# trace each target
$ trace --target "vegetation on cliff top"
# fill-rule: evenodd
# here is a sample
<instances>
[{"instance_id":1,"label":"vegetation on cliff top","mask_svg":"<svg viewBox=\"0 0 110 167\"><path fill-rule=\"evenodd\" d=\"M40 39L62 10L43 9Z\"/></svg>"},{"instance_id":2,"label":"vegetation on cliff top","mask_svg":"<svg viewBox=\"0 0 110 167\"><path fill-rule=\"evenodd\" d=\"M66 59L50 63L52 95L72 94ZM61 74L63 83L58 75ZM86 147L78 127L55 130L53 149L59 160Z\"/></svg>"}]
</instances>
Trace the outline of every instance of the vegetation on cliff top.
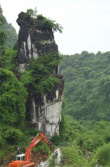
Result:
<instances>
[{"instance_id":1,"label":"vegetation on cliff top","mask_svg":"<svg viewBox=\"0 0 110 167\"><path fill-rule=\"evenodd\" d=\"M40 20L40 24L42 24L39 26L43 26L41 27L48 30L52 30L53 32L58 31L61 33L62 33L62 31L63 27L59 24L55 22L57 21L49 19L45 17L42 15L37 15L36 11L37 13L37 11L32 9L28 9L26 13L25 14L28 19L37 20L35 19Z\"/></svg>"},{"instance_id":2,"label":"vegetation on cliff top","mask_svg":"<svg viewBox=\"0 0 110 167\"><path fill-rule=\"evenodd\" d=\"M42 27L46 29L50 29L51 30L52 28L53 32L58 31L61 33L62 33L62 30L63 28L60 24L56 23L56 21L49 19L48 19L42 15L38 15L37 18L41 20L42 26Z\"/></svg>"}]
</instances>

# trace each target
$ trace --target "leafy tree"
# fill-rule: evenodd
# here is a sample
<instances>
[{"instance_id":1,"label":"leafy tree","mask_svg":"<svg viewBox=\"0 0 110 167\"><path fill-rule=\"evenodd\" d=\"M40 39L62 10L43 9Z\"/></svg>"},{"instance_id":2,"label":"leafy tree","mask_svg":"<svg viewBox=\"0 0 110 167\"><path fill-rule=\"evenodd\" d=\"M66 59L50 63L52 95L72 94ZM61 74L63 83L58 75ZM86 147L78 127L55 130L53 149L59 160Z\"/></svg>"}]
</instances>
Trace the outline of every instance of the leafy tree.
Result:
<instances>
[{"instance_id":1,"label":"leafy tree","mask_svg":"<svg viewBox=\"0 0 110 167\"><path fill-rule=\"evenodd\" d=\"M28 17L37 18L37 11L36 7L33 11L33 9L27 9L26 16Z\"/></svg>"},{"instance_id":2,"label":"leafy tree","mask_svg":"<svg viewBox=\"0 0 110 167\"><path fill-rule=\"evenodd\" d=\"M110 142L109 144L105 144L97 149L94 154L91 161L91 166L93 167L97 165L97 164L102 166L103 167L109 167L110 165Z\"/></svg>"},{"instance_id":3,"label":"leafy tree","mask_svg":"<svg viewBox=\"0 0 110 167\"><path fill-rule=\"evenodd\" d=\"M6 39L6 35L3 29L4 22L4 18L2 14L2 9L0 5L0 56L1 56L4 50L4 46Z\"/></svg>"},{"instance_id":4,"label":"leafy tree","mask_svg":"<svg viewBox=\"0 0 110 167\"><path fill-rule=\"evenodd\" d=\"M7 70L0 68L0 121L2 124L9 125L16 127L22 127L23 123L25 119L25 102L26 92L24 88L21 83L17 80L13 73Z\"/></svg>"},{"instance_id":5,"label":"leafy tree","mask_svg":"<svg viewBox=\"0 0 110 167\"><path fill-rule=\"evenodd\" d=\"M16 45L17 41L17 34L15 29L12 25L12 24L7 23L6 19L5 18L4 16L4 21L3 30L5 31L7 38L7 40L5 42L5 49L11 49L9 48L14 49L12 48Z\"/></svg>"},{"instance_id":6,"label":"leafy tree","mask_svg":"<svg viewBox=\"0 0 110 167\"><path fill-rule=\"evenodd\" d=\"M60 82L58 76L57 76L53 74L53 70L56 68L60 61L60 58L58 54L56 53L52 53L54 54L47 55L40 57L39 58L35 60L36 59L31 60L27 69L28 70L24 72L21 77L21 81L23 84L23 85L27 87L27 90L32 92L32 90L38 94L43 94L47 92L50 92L54 86L56 84Z\"/></svg>"},{"instance_id":7,"label":"leafy tree","mask_svg":"<svg viewBox=\"0 0 110 167\"><path fill-rule=\"evenodd\" d=\"M63 147L62 149L64 162L64 166L67 167L65 166L70 166L71 167L72 166L79 167L83 166L81 167L89 167L89 165L88 160L85 159L82 152L80 148L75 141L74 141L72 145L68 147Z\"/></svg>"},{"instance_id":8,"label":"leafy tree","mask_svg":"<svg viewBox=\"0 0 110 167\"><path fill-rule=\"evenodd\" d=\"M63 28L60 24L56 23L56 21L48 19L42 15L38 15L37 17L39 21L40 19L42 28L47 29L49 29L55 31L59 31L61 33Z\"/></svg>"},{"instance_id":9,"label":"leafy tree","mask_svg":"<svg viewBox=\"0 0 110 167\"><path fill-rule=\"evenodd\" d=\"M16 61L16 57L17 53L16 55L16 50L8 49L6 50L5 50L3 55L1 56L0 57L0 67L13 71L15 70Z\"/></svg>"},{"instance_id":10,"label":"leafy tree","mask_svg":"<svg viewBox=\"0 0 110 167\"><path fill-rule=\"evenodd\" d=\"M9 25L6 19L3 15L2 9L0 5L0 48L4 46L5 50L7 48L13 48L17 41L17 34L14 28L10 23Z\"/></svg>"}]
</instances>

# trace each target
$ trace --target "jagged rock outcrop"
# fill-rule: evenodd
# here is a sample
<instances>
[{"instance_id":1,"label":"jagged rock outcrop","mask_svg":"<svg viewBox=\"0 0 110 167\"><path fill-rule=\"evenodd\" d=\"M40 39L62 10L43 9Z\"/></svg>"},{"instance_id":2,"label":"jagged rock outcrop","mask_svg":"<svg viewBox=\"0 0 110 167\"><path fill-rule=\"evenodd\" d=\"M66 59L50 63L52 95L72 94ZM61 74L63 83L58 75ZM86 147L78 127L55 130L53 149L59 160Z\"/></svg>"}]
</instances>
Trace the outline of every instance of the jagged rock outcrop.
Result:
<instances>
[{"instance_id":1,"label":"jagged rock outcrop","mask_svg":"<svg viewBox=\"0 0 110 167\"><path fill-rule=\"evenodd\" d=\"M21 12L18 17L17 22L20 27L19 33L18 44L18 65L21 72L25 70L28 65L29 59L33 58L36 59L40 56L41 56L55 52L59 53L58 52L58 47L56 43L55 42L53 33L51 28L45 28L41 25L42 21L40 17L35 19L32 19L26 16L24 12ZM64 85L63 77L59 75L59 67L57 67L53 69L53 73L60 79L60 84L56 84L51 92L48 92L44 95L33 93L30 93L27 103L27 112L29 112L31 117L31 121L32 125L40 131L44 133L49 137L59 133L59 124L61 120L61 112L63 95Z\"/></svg>"}]
</instances>

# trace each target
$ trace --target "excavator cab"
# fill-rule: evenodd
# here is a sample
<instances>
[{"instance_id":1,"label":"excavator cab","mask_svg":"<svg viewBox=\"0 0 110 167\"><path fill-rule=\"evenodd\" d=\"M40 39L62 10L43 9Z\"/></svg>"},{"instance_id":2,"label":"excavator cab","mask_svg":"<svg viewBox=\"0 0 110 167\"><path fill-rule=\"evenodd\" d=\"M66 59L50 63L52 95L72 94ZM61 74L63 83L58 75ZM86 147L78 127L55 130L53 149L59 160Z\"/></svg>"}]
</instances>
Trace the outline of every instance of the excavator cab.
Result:
<instances>
[{"instance_id":1,"label":"excavator cab","mask_svg":"<svg viewBox=\"0 0 110 167\"><path fill-rule=\"evenodd\" d=\"M21 154L16 156L16 160L21 160L19 161L24 160L25 156L25 154Z\"/></svg>"}]
</instances>

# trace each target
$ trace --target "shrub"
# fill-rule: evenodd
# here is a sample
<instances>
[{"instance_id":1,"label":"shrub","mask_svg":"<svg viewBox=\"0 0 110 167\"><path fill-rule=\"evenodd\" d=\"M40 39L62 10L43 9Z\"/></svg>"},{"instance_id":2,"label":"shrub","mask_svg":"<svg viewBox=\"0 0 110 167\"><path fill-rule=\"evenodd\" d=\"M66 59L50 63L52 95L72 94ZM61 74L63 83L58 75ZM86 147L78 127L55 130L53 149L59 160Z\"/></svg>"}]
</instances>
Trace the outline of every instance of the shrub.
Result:
<instances>
[{"instance_id":1,"label":"shrub","mask_svg":"<svg viewBox=\"0 0 110 167\"><path fill-rule=\"evenodd\" d=\"M23 124L25 117L25 106L26 96L27 94L25 89L21 83L19 82L15 76L11 71L0 68L0 122L5 125L17 127L23 126Z\"/></svg>"},{"instance_id":2,"label":"shrub","mask_svg":"<svg viewBox=\"0 0 110 167\"><path fill-rule=\"evenodd\" d=\"M37 18L41 20L42 27L46 29L49 29L55 31L59 31L61 33L63 28L60 24L56 23L56 21L48 19L45 17L41 15L38 15Z\"/></svg>"},{"instance_id":3,"label":"shrub","mask_svg":"<svg viewBox=\"0 0 110 167\"><path fill-rule=\"evenodd\" d=\"M3 150L1 151L0 152L0 164L2 164L4 159L5 153Z\"/></svg>"},{"instance_id":4,"label":"shrub","mask_svg":"<svg viewBox=\"0 0 110 167\"><path fill-rule=\"evenodd\" d=\"M89 167L88 162L84 157L80 148L76 143L75 141L72 145L72 146L67 147L63 147L62 150L64 165L65 166L70 166L73 167L71 166L80 167Z\"/></svg>"},{"instance_id":5,"label":"shrub","mask_svg":"<svg viewBox=\"0 0 110 167\"><path fill-rule=\"evenodd\" d=\"M54 135L51 139L52 143L54 143L54 145L58 146L61 141L61 140L60 136L56 135Z\"/></svg>"},{"instance_id":6,"label":"shrub","mask_svg":"<svg viewBox=\"0 0 110 167\"><path fill-rule=\"evenodd\" d=\"M59 61L60 63L60 58L58 54L59 53L52 53L54 54L45 55L35 60L36 59L31 60L28 67L27 71L23 73L21 77L21 81L26 88L27 88L28 92L34 92L38 94L44 94L51 91L53 88L55 84L59 84L60 82L59 78L55 75L53 74L53 70L54 70L57 65L58 67Z\"/></svg>"},{"instance_id":7,"label":"shrub","mask_svg":"<svg viewBox=\"0 0 110 167\"><path fill-rule=\"evenodd\" d=\"M3 129L3 133L4 131L3 136L4 138L8 144L13 145L19 144L19 142L21 142L23 138L23 133L18 129L17 129L10 127L5 127L7 128Z\"/></svg>"},{"instance_id":8,"label":"shrub","mask_svg":"<svg viewBox=\"0 0 110 167\"><path fill-rule=\"evenodd\" d=\"M105 144L97 149L94 154L91 161L91 164L93 167L97 164L104 166L103 167L107 166L106 167L110 166L110 142L109 144Z\"/></svg>"},{"instance_id":9,"label":"shrub","mask_svg":"<svg viewBox=\"0 0 110 167\"><path fill-rule=\"evenodd\" d=\"M98 164L103 166L103 167L107 166L106 167L110 166L110 142L109 144L105 144L97 149L94 154L91 161L91 165L94 167L94 165Z\"/></svg>"},{"instance_id":10,"label":"shrub","mask_svg":"<svg viewBox=\"0 0 110 167\"><path fill-rule=\"evenodd\" d=\"M0 148L4 148L5 142L3 138L1 132L0 134Z\"/></svg>"},{"instance_id":11,"label":"shrub","mask_svg":"<svg viewBox=\"0 0 110 167\"><path fill-rule=\"evenodd\" d=\"M25 14L27 18L31 17L32 18L37 18L37 12L35 7L35 10L31 9L27 9L27 12Z\"/></svg>"},{"instance_id":12,"label":"shrub","mask_svg":"<svg viewBox=\"0 0 110 167\"><path fill-rule=\"evenodd\" d=\"M8 49L7 50L6 49L4 53L1 57L0 55L0 67L13 71L15 70L16 61L16 57L17 53L16 55L16 50Z\"/></svg>"}]
</instances>

